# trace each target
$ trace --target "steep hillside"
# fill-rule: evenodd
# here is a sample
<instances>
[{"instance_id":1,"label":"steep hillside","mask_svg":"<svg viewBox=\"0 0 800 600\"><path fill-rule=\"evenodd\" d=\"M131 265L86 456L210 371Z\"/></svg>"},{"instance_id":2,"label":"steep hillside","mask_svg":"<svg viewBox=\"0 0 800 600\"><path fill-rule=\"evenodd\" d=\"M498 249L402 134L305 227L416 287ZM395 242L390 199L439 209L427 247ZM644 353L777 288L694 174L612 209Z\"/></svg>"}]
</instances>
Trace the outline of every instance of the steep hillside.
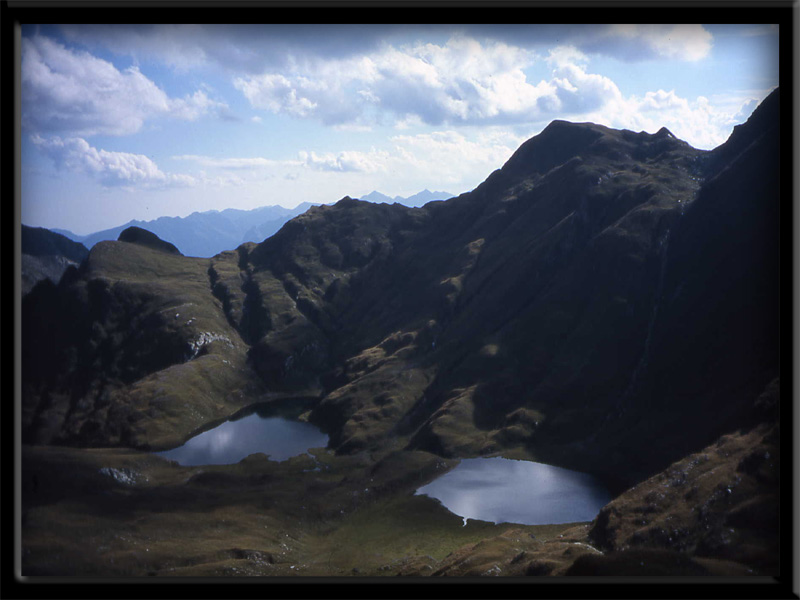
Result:
<instances>
[{"instance_id":1,"label":"steep hillside","mask_svg":"<svg viewBox=\"0 0 800 600\"><path fill-rule=\"evenodd\" d=\"M659 280L642 352L623 394L594 439L601 447L612 448L611 470L657 459L664 464L683 456L723 434L753 423L752 402L779 374L779 327L780 323L779 268L780 211L786 207L779 177L780 153L779 96L777 90L763 102L746 125L739 126L727 143L705 156L704 181L697 198L665 236ZM651 456L640 456L637 449L649 445ZM642 476L649 471L644 464L634 471Z\"/></svg>"},{"instance_id":2,"label":"steep hillside","mask_svg":"<svg viewBox=\"0 0 800 600\"><path fill-rule=\"evenodd\" d=\"M409 437L409 446L451 456L482 454L519 447L534 456L601 473L625 487L747 420L746 402L776 376L777 247L768 233L777 230L777 204L757 201L776 197L775 178L764 175L777 166L776 122L767 131L750 127L753 146L722 172L705 170L728 148L710 154L693 149L664 129L653 135L611 130L597 125L556 122L520 148L505 166L470 194L419 209L376 207L348 199L302 216L246 256L255 281L278 280L301 314L286 327L277 322L252 348L253 365L271 385L287 385L293 378L321 377L327 390L311 417L334 430L334 444L345 452L380 444L388 432ZM707 215L722 203L726 208L709 223ZM741 360L754 348L763 349L754 360ZM762 114L778 101L776 94L758 113Z\"/></svg>"},{"instance_id":3,"label":"steep hillside","mask_svg":"<svg viewBox=\"0 0 800 600\"><path fill-rule=\"evenodd\" d=\"M744 563L761 572L778 572L780 552L778 534L780 517L779 502L780 480L780 427L777 421L779 402L779 385L776 379L751 404L754 413L760 413L753 420L756 425L721 437L711 445L672 464L666 469L627 491L603 508L588 531L589 542L611 556L624 556L630 550L655 549ZM585 564L576 564L574 570L588 574L595 568L597 574L621 573L623 569L612 560L592 562L588 559Z\"/></svg>"},{"instance_id":4,"label":"steep hillside","mask_svg":"<svg viewBox=\"0 0 800 600\"><path fill-rule=\"evenodd\" d=\"M33 256L62 256L74 262L78 263L88 255L88 249L82 244L75 242L64 236L44 228L38 228L21 225L21 253Z\"/></svg>"},{"instance_id":5,"label":"steep hillside","mask_svg":"<svg viewBox=\"0 0 800 600\"><path fill-rule=\"evenodd\" d=\"M247 364L247 345L226 319L219 301L212 295L207 260L183 257L170 245L143 230L129 229L120 234L126 241L97 243L79 269L71 267L57 286L46 281L22 300L22 441L33 443L76 443L101 446L118 445L142 447L175 445L209 424L224 418L258 398L262 386Z\"/></svg>"}]
</instances>

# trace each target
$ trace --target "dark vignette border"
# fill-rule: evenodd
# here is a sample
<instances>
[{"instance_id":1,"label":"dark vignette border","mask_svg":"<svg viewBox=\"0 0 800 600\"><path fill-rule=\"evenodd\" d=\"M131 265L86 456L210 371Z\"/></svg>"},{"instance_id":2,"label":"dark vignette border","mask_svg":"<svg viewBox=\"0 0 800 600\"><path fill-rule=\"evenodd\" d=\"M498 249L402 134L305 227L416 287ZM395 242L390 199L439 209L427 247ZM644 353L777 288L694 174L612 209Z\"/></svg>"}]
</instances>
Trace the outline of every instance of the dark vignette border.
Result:
<instances>
[{"instance_id":1,"label":"dark vignette border","mask_svg":"<svg viewBox=\"0 0 800 600\"><path fill-rule=\"evenodd\" d=\"M14 362L13 378L4 368L1 430L3 445L2 512L5 530L0 547L0 598L56 598L261 597L323 598L345 596L353 598L448 596L462 598L556 597L561 598L800 598L798 539L797 462L800 452L797 438L799 382L794 379L800 308L795 300L798 283L795 270L800 245L794 236L800 225L796 204L798 196L796 57L800 56L797 35L800 1L684 0L564 0L560 1L486 0L177 0L0 0L0 87L2 179L3 278L3 348ZM186 578L174 581L134 578L26 578L20 576L19 537L19 404L20 212L19 25L26 23L153 23L188 21L199 23L277 22L288 23L425 23L620 22L713 22L733 23L768 22L780 24L781 117L783 121L782 158L782 282L781 310L791 325L783 328L781 368L791 382L791 402L782 402L784 429L782 438L783 474L782 501L781 578L689 578L611 577L508 579L490 578L406 579L279 578L255 581L247 578Z\"/></svg>"}]
</instances>

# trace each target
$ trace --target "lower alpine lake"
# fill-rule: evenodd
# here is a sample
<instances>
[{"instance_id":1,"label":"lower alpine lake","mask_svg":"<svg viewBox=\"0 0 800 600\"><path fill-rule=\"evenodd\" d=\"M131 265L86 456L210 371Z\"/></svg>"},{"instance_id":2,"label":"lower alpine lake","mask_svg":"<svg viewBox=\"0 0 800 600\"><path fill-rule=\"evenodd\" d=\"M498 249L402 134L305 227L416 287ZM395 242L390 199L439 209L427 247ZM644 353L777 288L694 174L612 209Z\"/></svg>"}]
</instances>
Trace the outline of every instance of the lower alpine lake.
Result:
<instances>
[{"instance_id":1,"label":"lower alpine lake","mask_svg":"<svg viewBox=\"0 0 800 600\"><path fill-rule=\"evenodd\" d=\"M445 508L464 519L464 525L470 519L501 523L505 522L531 525L558 524L589 521L595 518L601 508L611 500L611 495L602 483L591 475L540 463L494 457L486 458L464 459L452 470L417 490L416 494L423 494L439 500Z\"/></svg>"},{"instance_id":2,"label":"lower alpine lake","mask_svg":"<svg viewBox=\"0 0 800 600\"><path fill-rule=\"evenodd\" d=\"M282 461L305 453L312 448L327 447L329 437L312 424L274 414L268 410L262 409L235 417L191 438L181 446L166 451L156 452L159 456L175 461L184 466L235 464L251 454L264 453L273 461Z\"/></svg>"}]
</instances>

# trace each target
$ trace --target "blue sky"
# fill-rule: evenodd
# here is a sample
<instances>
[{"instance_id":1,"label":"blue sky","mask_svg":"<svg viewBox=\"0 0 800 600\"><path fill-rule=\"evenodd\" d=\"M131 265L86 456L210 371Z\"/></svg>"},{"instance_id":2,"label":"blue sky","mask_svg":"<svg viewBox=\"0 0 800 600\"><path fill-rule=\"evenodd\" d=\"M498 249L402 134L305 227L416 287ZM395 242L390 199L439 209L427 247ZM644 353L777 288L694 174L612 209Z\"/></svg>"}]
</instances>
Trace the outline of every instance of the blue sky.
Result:
<instances>
[{"instance_id":1,"label":"blue sky","mask_svg":"<svg viewBox=\"0 0 800 600\"><path fill-rule=\"evenodd\" d=\"M225 208L248 209L276 203L290 208L304 201L327 203L377 190L386 194L408 196L426 188L458 194L472 189L506 161L518 146L554 120L589 121L617 128L654 132L664 126L697 148L710 149L722 143L778 83L778 26L757 25L476 25L460 26L280 25L28 25L22 27L22 223L85 234L127 222Z\"/></svg>"}]
</instances>

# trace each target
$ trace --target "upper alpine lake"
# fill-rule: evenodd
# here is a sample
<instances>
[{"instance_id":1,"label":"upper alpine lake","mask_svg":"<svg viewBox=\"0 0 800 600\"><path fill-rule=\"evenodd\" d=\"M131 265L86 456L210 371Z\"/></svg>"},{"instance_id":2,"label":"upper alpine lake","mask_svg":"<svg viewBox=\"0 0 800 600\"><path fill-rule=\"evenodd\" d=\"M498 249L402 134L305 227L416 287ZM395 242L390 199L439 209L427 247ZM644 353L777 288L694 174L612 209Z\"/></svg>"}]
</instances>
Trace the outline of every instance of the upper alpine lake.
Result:
<instances>
[{"instance_id":1,"label":"upper alpine lake","mask_svg":"<svg viewBox=\"0 0 800 600\"><path fill-rule=\"evenodd\" d=\"M325 447L328 443L328 436L311 424L261 411L257 411L227 421L214 428L194 436L181 446L156 453L161 456L185 466L233 464L254 453L265 453L271 460L280 461L305 453L311 448Z\"/></svg>"},{"instance_id":2,"label":"upper alpine lake","mask_svg":"<svg viewBox=\"0 0 800 600\"><path fill-rule=\"evenodd\" d=\"M416 494L423 494L439 500L447 509L467 520L471 519L501 523L505 522L532 525L556 524L591 521L603 506L611 500L611 495L602 483L591 475L540 463L495 457L464 459L453 470L417 490Z\"/></svg>"}]
</instances>

